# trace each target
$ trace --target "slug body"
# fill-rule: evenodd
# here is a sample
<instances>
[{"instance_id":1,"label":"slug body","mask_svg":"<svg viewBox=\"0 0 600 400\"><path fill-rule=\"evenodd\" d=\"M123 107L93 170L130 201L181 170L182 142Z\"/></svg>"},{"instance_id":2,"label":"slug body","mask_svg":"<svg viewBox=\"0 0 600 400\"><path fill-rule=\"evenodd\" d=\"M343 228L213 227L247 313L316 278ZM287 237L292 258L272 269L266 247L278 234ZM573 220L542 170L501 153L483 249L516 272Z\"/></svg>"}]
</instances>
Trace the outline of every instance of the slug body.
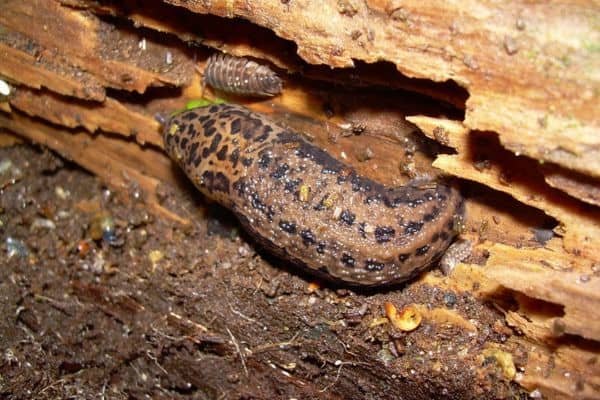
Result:
<instances>
[{"instance_id":1,"label":"slug body","mask_svg":"<svg viewBox=\"0 0 600 400\"><path fill-rule=\"evenodd\" d=\"M282 83L279 77L268 67L242 57L236 57L220 53L211 55L207 61L203 79L203 85L207 84L216 89L240 95L251 96L273 96L282 92Z\"/></svg>"},{"instance_id":2,"label":"slug body","mask_svg":"<svg viewBox=\"0 0 600 400\"><path fill-rule=\"evenodd\" d=\"M354 169L335 159L326 152L307 141L302 135L279 126L265 117L240 106L222 104L188 110L172 117L164 129L165 148L203 194L233 211L244 226L259 243L281 258L325 276L351 284L367 286L401 282L410 278L429 266L441 256L454 238L454 217L463 213L462 199L458 191L451 186L413 181L405 186L390 188L372 180L358 175Z\"/></svg>"}]
</instances>

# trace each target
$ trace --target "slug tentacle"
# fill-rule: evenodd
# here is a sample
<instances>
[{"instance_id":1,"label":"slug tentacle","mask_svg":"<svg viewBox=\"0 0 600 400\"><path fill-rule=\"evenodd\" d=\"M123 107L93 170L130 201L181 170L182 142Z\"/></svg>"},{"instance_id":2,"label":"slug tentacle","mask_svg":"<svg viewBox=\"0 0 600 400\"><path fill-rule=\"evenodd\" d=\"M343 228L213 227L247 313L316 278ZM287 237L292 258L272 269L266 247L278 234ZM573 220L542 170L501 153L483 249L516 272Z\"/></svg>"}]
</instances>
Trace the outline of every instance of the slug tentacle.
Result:
<instances>
[{"instance_id":1,"label":"slug tentacle","mask_svg":"<svg viewBox=\"0 0 600 400\"><path fill-rule=\"evenodd\" d=\"M454 238L454 217L463 214L462 198L454 187L440 183L425 185L421 182L413 181L404 186L391 188L358 174L353 168L333 158L330 154L308 142L302 135L281 127L263 116L236 105L221 104L186 111L173 116L165 128L164 140L167 151L179 164L202 193L233 211L246 229L253 233L261 244L277 255L323 275L355 285L373 285L400 282L409 279L438 260Z\"/></svg>"}]
</instances>

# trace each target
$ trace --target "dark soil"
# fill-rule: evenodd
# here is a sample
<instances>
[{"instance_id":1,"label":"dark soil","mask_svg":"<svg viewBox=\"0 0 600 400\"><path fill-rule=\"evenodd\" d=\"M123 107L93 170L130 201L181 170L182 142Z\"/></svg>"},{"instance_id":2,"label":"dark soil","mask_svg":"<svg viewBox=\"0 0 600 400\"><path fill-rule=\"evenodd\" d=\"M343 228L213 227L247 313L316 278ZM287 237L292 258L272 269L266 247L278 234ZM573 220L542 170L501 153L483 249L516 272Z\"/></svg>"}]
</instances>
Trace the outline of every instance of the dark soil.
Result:
<instances>
[{"instance_id":1,"label":"dark soil","mask_svg":"<svg viewBox=\"0 0 600 400\"><path fill-rule=\"evenodd\" d=\"M198 216L190 227L152 216L135 192L126 203L90 175L47 151L24 146L0 149L0 376L0 397L11 399L103 398L286 399L329 399L516 398L524 395L516 384L505 381L500 364L482 350L491 342L501 347L507 339L502 315L465 293L457 293L417 283L393 290L362 294L346 289L308 283L313 279L286 269L284 262L264 257L246 237L230 214L217 208L198 205ZM412 303L453 311L478 327L469 334L455 324L436 324L426 319L413 332L401 332L385 321L384 302L391 302L399 308ZM177 207L191 207L180 190L165 191L165 201Z\"/></svg>"}]
</instances>

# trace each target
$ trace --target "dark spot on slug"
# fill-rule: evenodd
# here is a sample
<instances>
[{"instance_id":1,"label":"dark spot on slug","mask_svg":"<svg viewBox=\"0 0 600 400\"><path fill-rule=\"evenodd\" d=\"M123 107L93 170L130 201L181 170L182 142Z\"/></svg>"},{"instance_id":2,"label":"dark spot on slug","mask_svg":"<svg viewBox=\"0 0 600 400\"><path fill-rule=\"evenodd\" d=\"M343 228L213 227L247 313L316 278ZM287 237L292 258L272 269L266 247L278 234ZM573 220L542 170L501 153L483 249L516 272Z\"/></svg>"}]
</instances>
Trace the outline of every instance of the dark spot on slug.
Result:
<instances>
[{"instance_id":1,"label":"dark spot on slug","mask_svg":"<svg viewBox=\"0 0 600 400\"><path fill-rule=\"evenodd\" d=\"M170 147L172 145L171 142L174 141L174 135L166 134L168 135L163 135L164 140L166 143L166 147Z\"/></svg>"},{"instance_id":2,"label":"dark spot on slug","mask_svg":"<svg viewBox=\"0 0 600 400\"><path fill-rule=\"evenodd\" d=\"M194 142L190 147L189 158L190 161L196 163L197 154L198 146L199 148L199 144L198 142ZM198 162L199 164L199 159Z\"/></svg>"},{"instance_id":3,"label":"dark spot on slug","mask_svg":"<svg viewBox=\"0 0 600 400\"><path fill-rule=\"evenodd\" d=\"M268 133L264 133L254 139L258 142L263 142L268 138L269 134Z\"/></svg>"},{"instance_id":4,"label":"dark spot on slug","mask_svg":"<svg viewBox=\"0 0 600 400\"><path fill-rule=\"evenodd\" d=\"M272 221L273 217L276 214L271 206L267 206L260 198L259 194L255 192L254 192L250 194L251 203L252 207L258 210L263 213L267 217L269 221Z\"/></svg>"},{"instance_id":5,"label":"dark spot on slug","mask_svg":"<svg viewBox=\"0 0 600 400\"><path fill-rule=\"evenodd\" d=\"M417 206L420 205L424 204L426 202L426 198L424 197L419 197L421 198L416 198L414 201Z\"/></svg>"},{"instance_id":6,"label":"dark spot on slug","mask_svg":"<svg viewBox=\"0 0 600 400\"><path fill-rule=\"evenodd\" d=\"M295 192L298 187L302 181L301 179L298 179L294 180L290 180L286 181L285 186L285 191L288 192Z\"/></svg>"},{"instance_id":7,"label":"dark spot on slug","mask_svg":"<svg viewBox=\"0 0 600 400\"><path fill-rule=\"evenodd\" d=\"M326 245L326 243L322 241L320 242L319 242L316 249L317 253L322 254L324 254L325 249Z\"/></svg>"},{"instance_id":8,"label":"dark spot on slug","mask_svg":"<svg viewBox=\"0 0 600 400\"><path fill-rule=\"evenodd\" d=\"M346 266L350 267L354 267L355 265L355 259L348 254L347 253L343 253L342 256L341 260Z\"/></svg>"},{"instance_id":9,"label":"dark spot on slug","mask_svg":"<svg viewBox=\"0 0 600 400\"><path fill-rule=\"evenodd\" d=\"M243 157L242 160L242 164L247 167L249 167L251 166L253 162L253 158L251 157Z\"/></svg>"},{"instance_id":10,"label":"dark spot on slug","mask_svg":"<svg viewBox=\"0 0 600 400\"><path fill-rule=\"evenodd\" d=\"M218 171L215 175L214 182L214 190L217 191L228 192L230 183L229 179L222 173Z\"/></svg>"},{"instance_id":11,"label":"dark spot on slug","mask_svg":"<svg viewBox=\"0 0 600 400\"><path fill-rule=\"evenodd\" d=\"M341 184L345 183L348 179L348 175L345 175L341 174L337 176L337 181L336 179L337 184Z\"/></svg>"},{"instance_id":12,"label":"dark spot on slug","mask_svg":"<svg viewBox=\"0 0 600 400\"><path fill-rule=\"evenodd\" d=\"M416 250L415 254L418 256L422 256L426 254L429 251L430 247L429 245L424 245Z\"/></svg>"},{"instance_id":13,"label":"dark spot on slug","mask_svg":"<svg viewBox=\"0 0 600 400\"><path fill-rule=\"evenodd\" d=\"M213 135L217 130L215 127L211 127L205 130L204 131L204 136L209 137Z\"/></svg>"},{"instance_id":14,"label":"dark spot on slug","mask_svg":"<svg viewBox=\"0 0 600 400\"><path fill-rule=\"evenodd\" d=\"M206 130L210 128L214 127L215 123L215 120L213 119L207 119L206 121L202 123L202 126L203 130Z\"/></svg>"},{"instance_id":15,"label":"dark spot on slug","mask_svg":"<svg viewBox=\"0 0 600 400\"><path fill-rule=\"evenodd\" d=\"M226 145L224 145L221 149L216 155L218 160L222 161L225 160L226 156L227 156L228 146Z\"/></svg>"},{"instance_id":16,"label":"dark spot on slug","mask_svg":"<svg viewBox=\"0 0 600 400\"><path fill-rule=\"evenodd\" d=\"M239 148L235 148L232 152L229 157L229 159L232 163L232 165L234 169L237 165L239 157L239 152L240 152Z\"/></svg>"},{"instance_id":17,"label":"dark spot on slug","mask_svg":"<svg viewBox=\"0 0 600 400\"><path fill-rule=\"evenodd\" d=\"M393 239L396 230L391 227L387 226L388 227L377 227L375 230L375 238L378 243L383 243L388 242Z\"/></svg>"},{"instance_id":18,"label":"dark spot on slug","mask_svg":"<svg viewBox=\"0 0 600 400\"><path fill-rule=\"evenodd\" d=\"M376 195L371 195L366 197L364 202L369 205L373 204L381 200L381 194L374 194Z\"/></svg>"},{"instance_id":19,"label":"dark spot on slug","mask_svg":"<svg viewBox=\"0 0 600 400\"><path fill-rule=\"evenodd\" d=\"M326 208L324 204L324 202L328 199L328 195L324 195L320 201L315 205L313 209L317 211L321 211L325 209Z\"/></svg>"},{"instance_id":20,"label":"dark spot on slug","mask_svg":"<svg viewBox=\"0 0 600 400\"><path fill-rule=\"evenodd\" d=\"M188 111L181 114L180 118L183 120L187 121L191 121L196 119L198 118L198 114L197 113L192 111Z\"/></svg>"},{"instance_id":21,"label":"dark spot on slug","mask_svg":"<svg viewBox=\"0 0 600 400\"><path fill-rule=\"evenodd\" d=\"M439 208L435 207L429 212L431 213L426 214L422 217L425 222L429 222L433 220L438 216L440 211Z\"/></svg>"},{"instance_id":22,"label":"dark spot on slug","mask_svg":"<svg viewBox=\"0 0 600 400\"><path fill-rule=\"evenodd\" d=\"M272 132L273 130L272 126L267 124L263 125L263 134L268 134Z\"/></svg>"},{"instance_id":23,"label":"dark spot on slug","mask_svg":"<svg viewBox=\"0 0 600 400\"><path fill-rule=\"evenodd\" d=\"M377 262L372 259L367 259L365 263L365 269L368 271L380 271L384 269L385 265L384 263Z\"/></svg>"},{"instance_id":24,"label":"dark spot on slug","mask_svg":"<svg viewBox=\"0 0 600 400\"><path fill-rule=\"evenodd\" d=\"M219 144L222 139L222 135L219 133L214 136L214 137L209 148L209 152L210 154L214 153L217 149Z\"/></svg>"},{"instance_id":25,"label":"dark spot on slug","mask_svg":"<svg viewBox=\"0 0 600 400\"><path fill-rule=\"evenodd\" d=\"M423 222L410 221L406 226L405 231L406 236L407 235L413 235L419 232L422 228L424 224Z\"/></svg>"},{"instance_id":26,"label":"dark spot on slug","mask_svg":"<svg viewBox=\"0 0 600 400\"><path fill-rule=\"evenodd\" d=\"M354 223L356 216L356 215L352 213L348 210L344 210L340 215L340 220L344 222L346 224L350 226Z\"/></svg>"},{"instance_id":27,"label":"dark spot on slug","mask_svg":"<svg viewBox=\"0 0 600 400\"><path fill-rule=\"evenodd\" d=\"M288 164L284 164L280 166L271 174L272 179L273 178L276 179L280 179L284 177L289 169L290 168Z\"/></svg>"},{"instance_id":28,"label":"dark spot on slug","mask_svg":"<svg viewBox=\"0 0 600 400\"><path fill-rule=\"evenodd\" d=\"M273 130L273 128L269 125L263 125L262 132L263 130L262 134L255 139L258 142L262 142L266 140L270 135L270 134Z\"/></svg>"},{"instance_id":29,"label":"dark spot on slug","mask_svg":"<svg viewBox=\"0 0 600 400\"><path fill-rule=\"evenodd\" d=\"M190 138L194 138L196 137L198 133L196 129L194 124L189 124L187 128L187 134Z\"/></svg>"},{"instance_id":30,"label":"dark spot on slug","mask_svg":"<svg viewBox=\"0 0 600 400\"><path fill-rule=\"evenodd\" d=\"M327 174L331 175L339 173L338 172L337 170L329 168L323 168L321 171L322 174Z\"/></svg>"},{"instance_id":31,"label":"dark spot on slug","mask_svg":"<svg viewBox=\"0 0 600 400\"><path fill-rule=\"evenodd\" d=\"M258 162L259 167L264 169L268 167L272 160L272 158L269 153L265 153L263 154L262 154Z\"/></svg>"},{"instance_id":32,"label":"dark spot on slug","mask_svg":"<svg viewBox=\"0 0 600 400\"><path fill-rule=\"evenodd\" d=\"M304 244L308 246L316 243L316 238L312 231L307 229L308 230L303 230L300 232L300 236L302 239Z\"/></svg>"},{"instance_id":33,"label":"dark spot on slug","mask_svg":"<svg viewBox=\"0 0 600 400\"><path fill-rule=\"evenodd\" d=\"M284 231L291 234L295 234L297 229L295 223L288 221L280 220L279 223L279 227Z\"/></svg>"},{"instance_id":34,"label":"dark spot on slug","mask_svg":"<svg viewBox=\"0 0 600 400\"><path fill-rule=\"evenodd\" d=\"M258 128L263 124L260 118L252 118L246 117L245 124L242 135L245 139L249 140L253 138L257 135L258 131Z\"/></svg>"},{"instance_id":35,"label":"dark spot on slug","mask_svg":"<svg viewBox=\"0 0 600 400\"><path fill-rule=\"evenodd\" d=\"M401 254L400 256L399 254L399 258L398 256L400 262L404 263L410 258L410 254Z\"/></svg>"},{"instance_id":36,"label":"dark spot on slug","mask_svg":"<svg viewBox=\"0 0 600 400\"><path fill-rule=\"evenodd\" d=\"M365 230L366 226L366 223L362 222L358 224L358 231L360 235L364 238L366 238L366 234Z\"/></svg>"},{"instance_id":37,"label":"dark spot on slug","mask_svg":"<svg viewBox=\"0 0 600 400\"><path fill-rule=\"evenodd\" d=\"M243 197L248 193L248 187L246 183L243 179L240 179L233 183L233 190L236 192L238 196Z\"/></svg>"},{"instance_id":38,"label":"dark spot on slug","mask_svg":"<svg viewBox=\"0 0 600 400\"><path fill-rule=\"evenodd\" d=\"M229 190L229 184L230 184L229 180L223 173L219 172L215 174L211 171L205 171L202 175L202 183L209 191L228 192Z\"/></svg>"},{"instance_id":39,"label":"dark spot on slug","mask_svg":"<svg viewBox=\"0 0 600 400\"><path fill-rule=\"evenodd\" d=\"M241 122L240 118L236 118L231 122L230 129L230 133L232 134L238 134L241 128Z\"/></svg>"}]
</instances>

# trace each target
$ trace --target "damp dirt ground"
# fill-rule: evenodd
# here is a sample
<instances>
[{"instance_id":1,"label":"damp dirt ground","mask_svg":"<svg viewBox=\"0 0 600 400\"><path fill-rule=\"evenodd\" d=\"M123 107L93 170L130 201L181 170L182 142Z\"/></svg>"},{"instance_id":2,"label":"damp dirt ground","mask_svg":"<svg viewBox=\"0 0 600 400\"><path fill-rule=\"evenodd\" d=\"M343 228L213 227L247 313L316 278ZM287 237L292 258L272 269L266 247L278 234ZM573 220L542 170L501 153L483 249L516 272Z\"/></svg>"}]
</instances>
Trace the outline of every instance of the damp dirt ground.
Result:
<instances>
[{"instance_id":1,"label":"damp dirt ground","mask_svg":"<svg viewBox=\"0 0 600 400\"><path fill-rule=\"evenodd\" d=\"M20 145L0 150L0 399L131 399L154 398L183 399L419 399L518 398L526 396L516 384L505 378L501 352L488 349L506 347L510 332L498 311L468 295L417 283L393 290L363 293L318 282L263 254L241 231L231 213L189 199L189 193L169 189L160 195L171 208L197 208L192 224L184 225L150 214L141 194L134 191L121 196L103 186L95 177L42 148ZM401 309L414 303L423 310L441 310L477 327L469 330L467 324L440 323L424 318L418 328L407 333L397 329L384 317L386 301ZM518 346L509 350L519 361Z\"/></svg>"}]
</instances>

